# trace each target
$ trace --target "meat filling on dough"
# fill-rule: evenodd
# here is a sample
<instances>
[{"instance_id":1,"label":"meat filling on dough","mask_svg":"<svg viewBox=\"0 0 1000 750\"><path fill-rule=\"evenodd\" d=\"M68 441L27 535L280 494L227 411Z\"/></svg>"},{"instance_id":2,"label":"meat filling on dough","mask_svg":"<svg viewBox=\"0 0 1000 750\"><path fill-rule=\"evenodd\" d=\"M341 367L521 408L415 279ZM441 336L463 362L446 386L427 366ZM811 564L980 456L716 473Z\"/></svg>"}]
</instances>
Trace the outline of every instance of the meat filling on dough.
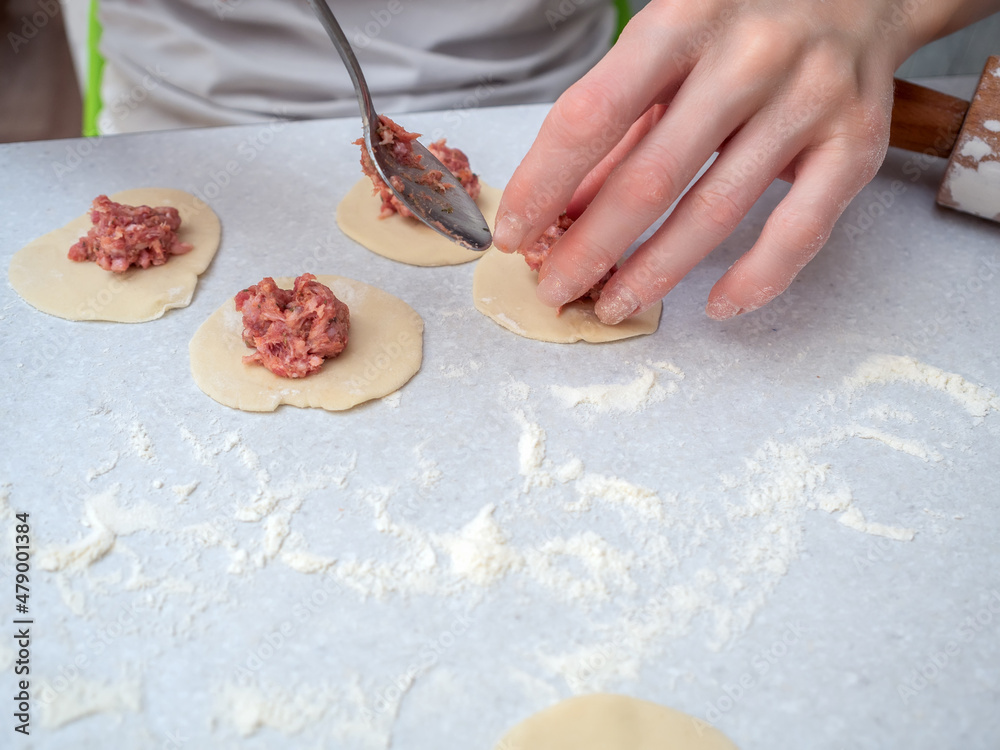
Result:
<instances>
[{"instance_id":1,"label":"meat filling on dough","mask_svg":"<svg viewBox=\"0 0 1000 750\"><path fill-rule=\"evenodd\" d=\"M131 206L114 202L105 195L99 195L92 203L91 216L92 228L71 247L68 254L69 259L77 262L94 261L105 270L121 274L133 266L144 268L162 265L173 255L181 255L193 249L193 245L178 241L177 233L182 223L177 209L172 207Z\"/></svg>"},{"instance_id":2,"label":"meat filling on dough","mask_svg":"<svg viewBox=\"0 0 1000 750\"><path fill-rule=\"evenodd\" d=\"M554 245L563 235L575 221L564 212L543 233L531 246L519 250L530 268L537 272L551 252ZM587 292L579 298L582 299L588 298L597 301L604 286L616 270L612 268Z\"/></svg>"},{"instance_id":3,"label":"meat filling on dough","mask_svg":"<svg viewBox=\"0 0 1000 750\"><path fill-rule=\"evenodd\" d=\"M293 289L280 289L270 276L236 294L235 309L243 314L243 342L256 351L242 358L245 364L261 364L277 376L289 378L302 378L318 371L325 360L339 355L347 346L350 321L349 308L334 295L330 288L319 282L313 274L305 273L295 279Z\"/></svg>"},{"instance_id":4,"label":"meat filling on dough","mask_svg":"<svg viewBox=\"0 0 1000 750\"><path fill-rule=\"evenodd\" d=\"M460 149L448 147L444 138L430 144L427 148L459 181L463 188L475 201L479 196L481 188L477 175L471 171L468 158ZM421 157L413 152L412 142L421 135L409 132L384 115L380 115L381 124L377 131L381 145L391 145L394 158L403 165L420 166ZM380 176L364 145L363 139L358 139L353 144L361 146L362 154L361 163L363 172L373 181L374 190L381 198L380 218L385 218L395 213L408 218L414 215L396 197ZM442 182L444 175L440 170L428 170L418 181L441 192L453 186ZM403 185L393 183L397 190L401 190Z\"/></svg>"}]
</instances>

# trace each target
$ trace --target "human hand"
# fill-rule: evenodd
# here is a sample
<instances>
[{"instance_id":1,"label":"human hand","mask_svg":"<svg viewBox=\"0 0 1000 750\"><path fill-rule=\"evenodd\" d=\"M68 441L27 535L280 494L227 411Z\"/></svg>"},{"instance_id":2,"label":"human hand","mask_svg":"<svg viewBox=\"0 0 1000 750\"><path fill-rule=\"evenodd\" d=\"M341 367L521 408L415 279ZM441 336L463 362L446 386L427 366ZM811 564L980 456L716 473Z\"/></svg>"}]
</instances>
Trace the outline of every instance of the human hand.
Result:
<instances>
[{"instance_id":1,"label":"human hand","mask_svg":"<svg viewBox=\"0 0 1000 750\"><path fill-rule=\"evenodd\" d=\"M963 0L918 4L913 14L905 14L892 0L787 0L770 2L654 0L633 19L605 58L558 99L503 194L494 240L507 253L532 243L565 207L577 220L556 245L539 272L538 298L547 305L560 306L584 294L665 211L716 150L719 156L659 229L626 260L603 289L595 310L602 322L614 324L649 307L671 290L699 261L727 237L776 177L792 182L791 189L770 215L756 243L714 284L705 310L720 321L761 307L783 291L826 242L839 215L879 168L887 148L894 70L918 46L939 33L949 23L944 5L958 5Z\"/></svg>"}]
</instances>

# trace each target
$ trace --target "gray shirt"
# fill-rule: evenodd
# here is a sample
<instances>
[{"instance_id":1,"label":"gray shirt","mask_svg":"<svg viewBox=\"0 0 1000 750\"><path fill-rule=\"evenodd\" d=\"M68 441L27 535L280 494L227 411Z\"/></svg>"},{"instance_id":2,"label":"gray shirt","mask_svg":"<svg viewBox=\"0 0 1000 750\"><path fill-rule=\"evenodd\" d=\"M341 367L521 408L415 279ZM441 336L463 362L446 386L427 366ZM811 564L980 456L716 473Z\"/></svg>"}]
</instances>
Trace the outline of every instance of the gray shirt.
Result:
<instances>
[{"instance_id":1,"label":"gray shirt","mask_svg":"<svg viewBox=\"0 0 1000 750\"><path fill-rule=\"evenodd\" d=\"M277 117L310 118L357 114L356 97L340 58L305 0L100 0L100 17L105 30L100 47L107 61L101 127L107 133L159 128L244 123ZM606 0L336 0L330 4L354 47L380 111L393 112L552 100L600 59L612 40L615 12Z\"/></svg>"}]
</instances>

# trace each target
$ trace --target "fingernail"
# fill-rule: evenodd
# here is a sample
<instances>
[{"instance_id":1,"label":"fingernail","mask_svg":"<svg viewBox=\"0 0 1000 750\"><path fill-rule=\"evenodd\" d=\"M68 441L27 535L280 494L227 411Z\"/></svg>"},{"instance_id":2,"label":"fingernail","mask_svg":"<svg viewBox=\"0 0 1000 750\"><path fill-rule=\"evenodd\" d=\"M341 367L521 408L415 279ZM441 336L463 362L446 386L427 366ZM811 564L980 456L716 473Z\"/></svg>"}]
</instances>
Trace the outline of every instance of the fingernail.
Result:
<instances>
[{"instance_id":1,"label":"fingernail","mask_svg":"<svg viewBox=\"0 0 1000 750\"><path fill-rule=\"evenodd\" d=\"M536 294L539 300L549 306L556 307L566 304L571 301L577 296L573 282L556 269L549 267L539 281Z\"/></svg>"},{"instance_id":2,"label":"fingernail","mask_svg":"<svg viewBox=\"0 0 1000 750\"><path fill-rule=\"evenodd\" d=\"M504 212L497 220L493 236L493 244L502 251L509 253L514 252L520 247L527 230L526 222L520 217L510 212Z\"/></svg>"},{"instance_id":3,"label":"fingernail","mask_svg":"<svg viewBox=\"0 0 1000 750\"><path fill-rule=\"evenodd\" d=\"M710 318L720 321L727 320L745 312L745 311L722 294L706 304L706 313Z\"/></svg>"},{"instance_id":4,"label":"fingernail","mask_svg":"<svg viewBox=\"0 0 1000 750\"><path fill-rule=\"evenodd\" d=\"M637 311L641 305L641 301L634 291L626 286L621 286L610 292L602 292L595 308L598 318L607 325L616 325Z\"/></svg>"}]
</instances>

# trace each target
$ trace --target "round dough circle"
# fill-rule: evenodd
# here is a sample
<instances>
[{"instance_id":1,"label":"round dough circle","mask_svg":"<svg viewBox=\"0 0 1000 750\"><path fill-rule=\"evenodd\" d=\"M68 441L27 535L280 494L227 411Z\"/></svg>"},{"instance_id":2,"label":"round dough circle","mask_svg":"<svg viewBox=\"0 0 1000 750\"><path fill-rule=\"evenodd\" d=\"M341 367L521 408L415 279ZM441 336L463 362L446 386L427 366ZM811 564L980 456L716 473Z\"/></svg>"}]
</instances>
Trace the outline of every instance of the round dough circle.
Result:
<instances>
[{"instance_id":1,"label":"round dough circle","mask_svg":"<svg viewBox=\"0 0 1000 750\"><path fill-rule=\"evenodd\" d=\"M119 192L109 196L113 201L130 205L169 206L177 208L182 222L178 234L179 239L195 246L188 253L170 258L165 264L144 269L133 268L121 274L106 271L93 262L75 262L67 257L70 247L92 227L90 212L32 241L13 256L9 268L9 281L14 290L29 304L46 313L70 320L97 320L127 323L144 322L161 317L167 309L184 307L190 304L199 276L209 265L219 247L221 227L218 217L207 204L185 191L166 188L138 188Z\"/></svg>"},{"instance_id":2,"label":"round dough circle","mask_svg":"<svg viewBox=\"0 0 1000 750\"><path fill-rule=\"evenodd\" d=\"M469 250L445 238L416 219L393 214L383 219L379 218L381 199L372 193L372 182L365 177L350 190L337 207L336 223L347 236L379 255L399 262L426 267L461 264L481 258L484 252ZM491 229L495 227L495 218L502 191L481 182L481 191L477 203Z\"/></svg>"},{"instance_id":3,"label":"round dough circle","mask_svg":"<svg viewBox=\"0 0 1000 750\"><path fill-rule=\"evenodd\" d=\"M674 750L737 750L736 746L720 732L701 720L667 707L621 695L595 694L572 698L550 707L530 717L507 733L497 745L495 750Z\"/></svg>"},{"instance_id":4,"label":"round dough circle","mask_svg":"<svg viewBox=\"0 0 1000 750\"><path fill-rule=\"evenodd\" d=\"M476 266L473 281L474 307L503 327L526 338L555 343L573 343L581 340L593 343L603 343L655 332L658 327L662 306L660 301L643 312L614 326L604 324L597 318L592 300L582 300L565 305L558 316L556 309L542 304L536 297L537 277L519 253L507 254L491 248Z\"/></svg>"},{"instance_id":5,"label":"round dough circle","mask_svg":"<svg viewBox=\"0 0 1000 750\"><path fill-rule=\"evenodd\" d=\"M332 275L318 275L317 279L331 289L349 308L351 325L347 348L337 357L326 361L320 371L301 379L281 378L260 365L243 363L241 358L251 352L242 339L242 316L231 297L199 327L189 345L192 376L201 390L221 404L246 411L272 411L282 404L304 407L317 407L332 411L345 410L363 402L390 394L406 383L421 367L423 321L415 310L397 297L360 281ZM275 278L279 288L292 288L294 278Z\"/></svg>"}]
</instances>

